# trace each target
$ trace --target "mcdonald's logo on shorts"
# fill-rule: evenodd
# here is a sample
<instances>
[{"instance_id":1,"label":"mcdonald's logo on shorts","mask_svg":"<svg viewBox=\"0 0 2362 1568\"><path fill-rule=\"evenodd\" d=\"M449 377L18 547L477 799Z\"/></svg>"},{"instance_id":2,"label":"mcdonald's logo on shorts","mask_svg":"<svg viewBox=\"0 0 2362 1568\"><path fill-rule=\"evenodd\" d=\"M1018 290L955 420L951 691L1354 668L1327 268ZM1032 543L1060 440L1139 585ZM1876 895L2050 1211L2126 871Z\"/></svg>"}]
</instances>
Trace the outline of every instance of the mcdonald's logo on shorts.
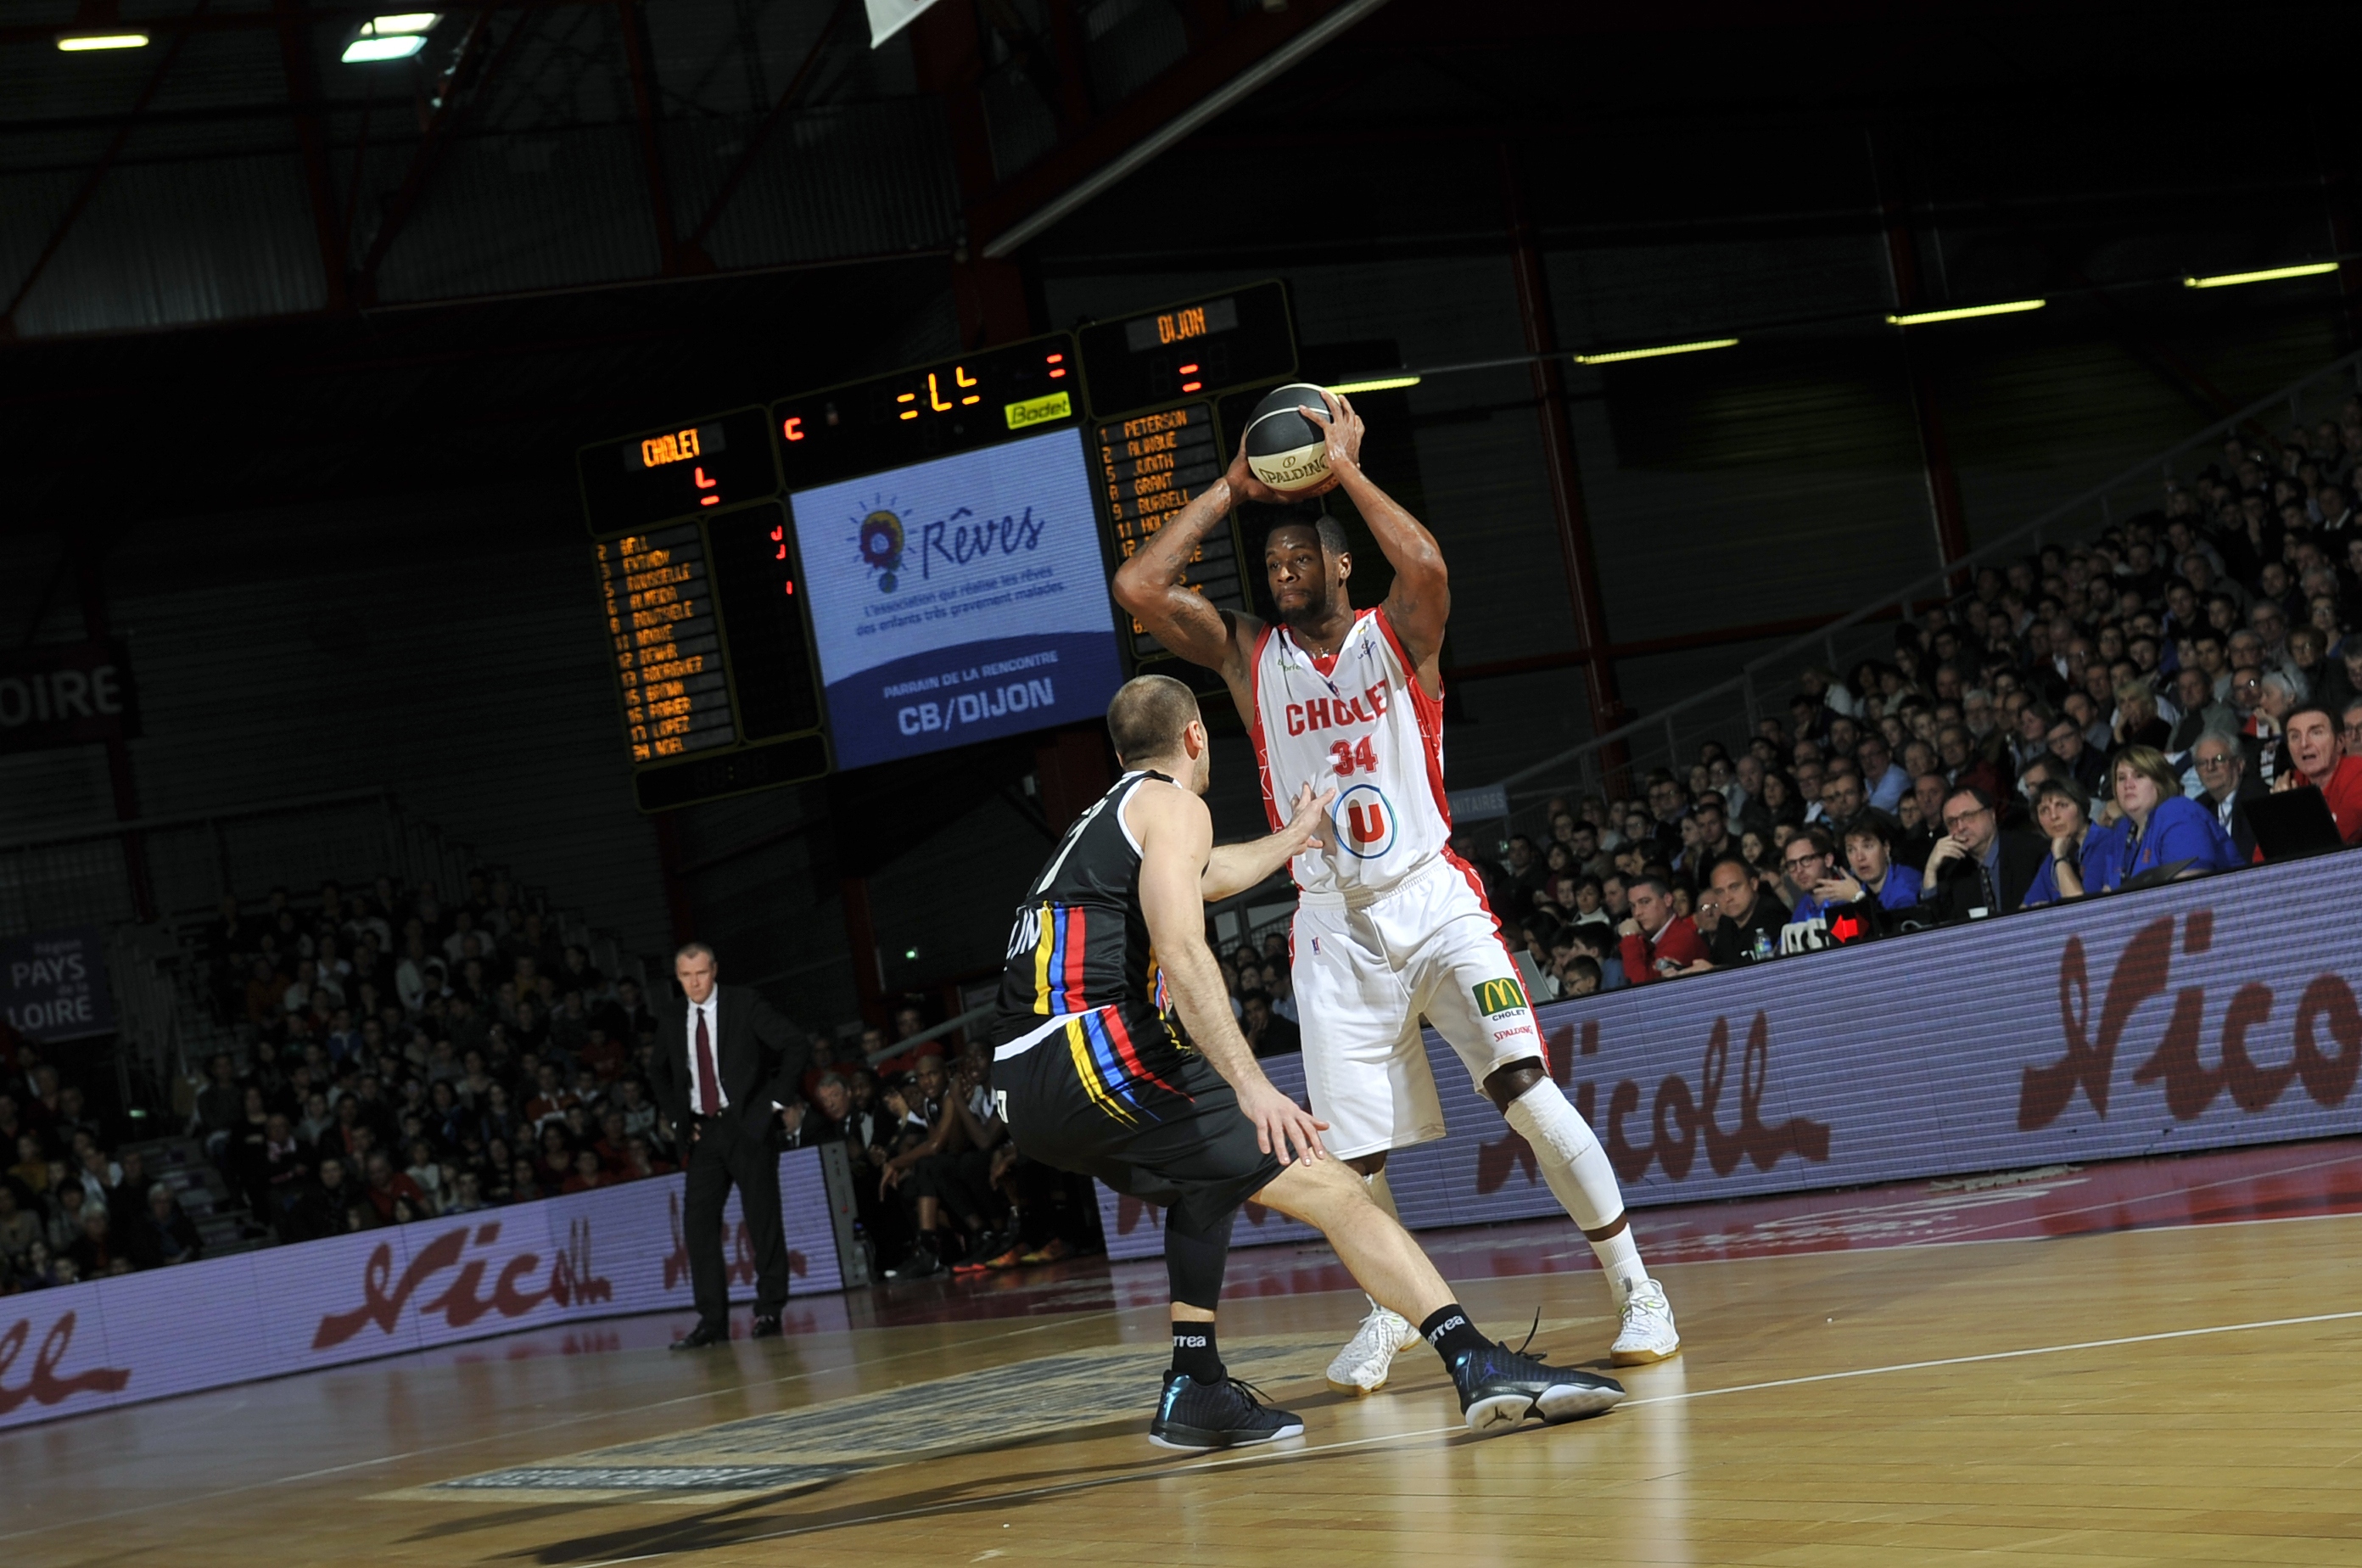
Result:
<instances>
[{"instance_id":1,"label":"mcdonald's logo on shorts","mask_svg":"<svg viewBox=\"0 0 2362 1568\"><path fill-rule=\"evenodd\" d=\"M1529 1009L1529 1004L1519 982L1514 978L1497 978L1485 981L1473 988L1473 994L1478 1012L1491 1018L1507 1012Z\"/></svg>"}]
</instances>

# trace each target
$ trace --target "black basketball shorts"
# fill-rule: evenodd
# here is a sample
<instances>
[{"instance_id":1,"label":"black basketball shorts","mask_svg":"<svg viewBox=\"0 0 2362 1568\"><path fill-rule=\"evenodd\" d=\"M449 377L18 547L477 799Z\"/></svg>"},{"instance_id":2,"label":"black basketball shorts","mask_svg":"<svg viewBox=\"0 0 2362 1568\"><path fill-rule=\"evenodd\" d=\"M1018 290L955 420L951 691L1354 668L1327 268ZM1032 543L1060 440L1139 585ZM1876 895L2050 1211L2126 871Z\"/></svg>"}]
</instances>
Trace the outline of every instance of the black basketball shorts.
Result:
<instances>
[{"instance_id":1,"label":"black basketball shorts","mask_svg":"<svg viewBox=\"0 0 2362 1568\"><path fill-rule=\"evenodd\" d=\"M1259 1149L1255 1126L1244 1116L1232 1088L1201 1055L1175 1043L1160 1016L1143 1008L1109 1007L1043 1023L998 1052L991 1082L1017 1149L1040 1163L1096 1177L1117 1192L1159 1207L1175 1207L1192 1231L1211 1231L1284 1169L1281 1158Z\"/></svg>"}]
</instances>

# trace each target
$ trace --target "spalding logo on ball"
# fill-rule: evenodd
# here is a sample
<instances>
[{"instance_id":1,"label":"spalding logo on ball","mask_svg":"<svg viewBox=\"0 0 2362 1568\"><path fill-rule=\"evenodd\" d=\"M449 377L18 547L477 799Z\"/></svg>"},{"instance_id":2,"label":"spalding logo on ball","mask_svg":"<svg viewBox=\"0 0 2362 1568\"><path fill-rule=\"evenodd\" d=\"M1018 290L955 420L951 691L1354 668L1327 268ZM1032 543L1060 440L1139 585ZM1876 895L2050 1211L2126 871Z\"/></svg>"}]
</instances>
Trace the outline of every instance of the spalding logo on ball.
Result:
<instances>
[{"instance_id":1,"label":"spalding logo on ball","mask_svg":"<svg viewBox=\"0 0 2362 1568\"><path fill-rule=\"evenodd\" d=\"M1243 439L1249 467L1258 480L1276 491L1294 492L1311 488L1329 477L1323 420L1308 418L1302 411L1308 408L1326 417L1328 411L1319 388L1305 383L1292 383L1279 387L1257 403Z\"/></svg>"}]
</instances>

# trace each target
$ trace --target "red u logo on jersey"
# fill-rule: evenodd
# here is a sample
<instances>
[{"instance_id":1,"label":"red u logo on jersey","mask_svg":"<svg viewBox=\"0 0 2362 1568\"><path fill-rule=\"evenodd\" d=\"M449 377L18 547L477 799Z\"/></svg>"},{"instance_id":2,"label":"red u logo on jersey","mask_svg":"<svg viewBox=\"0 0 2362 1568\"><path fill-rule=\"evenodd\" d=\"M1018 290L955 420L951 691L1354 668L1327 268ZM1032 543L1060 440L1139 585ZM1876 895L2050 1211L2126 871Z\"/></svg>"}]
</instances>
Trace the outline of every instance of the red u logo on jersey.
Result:
<instances>
[{"instance_id":1,"label":"red u logo on jersey","mask_svg":"<svg viewBox=\"0 0 2362 1568\"><path fill-rule=\"evenodd\" d=\"M1338 801L1334 821L1340 827L1338 841L1346 853L1363 859L1380 857L1391 848L1396 836L1396 821L1390 803L1375 785L1363 783L1347 790Z\"/></svg>"}]
</instances>

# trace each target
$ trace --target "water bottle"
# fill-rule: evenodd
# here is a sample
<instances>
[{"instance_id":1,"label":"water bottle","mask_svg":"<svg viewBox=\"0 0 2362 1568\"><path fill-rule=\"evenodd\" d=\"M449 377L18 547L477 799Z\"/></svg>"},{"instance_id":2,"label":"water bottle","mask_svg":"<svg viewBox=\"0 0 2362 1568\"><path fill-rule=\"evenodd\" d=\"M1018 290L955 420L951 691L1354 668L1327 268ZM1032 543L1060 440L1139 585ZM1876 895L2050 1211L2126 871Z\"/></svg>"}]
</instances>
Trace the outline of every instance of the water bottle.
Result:
<instances>
[{"instance_id":1,"label":"water bottle","mask_svg":"<svg viewBox=\"0 0 2362 1568\"><path fill-rule=\"evenodd\" d=\"M1774 951L1772 941L1767 932L1757 930L1749 955L1752 962L1767 962L1773 956Z\"/></svg>"}]
</instances>

